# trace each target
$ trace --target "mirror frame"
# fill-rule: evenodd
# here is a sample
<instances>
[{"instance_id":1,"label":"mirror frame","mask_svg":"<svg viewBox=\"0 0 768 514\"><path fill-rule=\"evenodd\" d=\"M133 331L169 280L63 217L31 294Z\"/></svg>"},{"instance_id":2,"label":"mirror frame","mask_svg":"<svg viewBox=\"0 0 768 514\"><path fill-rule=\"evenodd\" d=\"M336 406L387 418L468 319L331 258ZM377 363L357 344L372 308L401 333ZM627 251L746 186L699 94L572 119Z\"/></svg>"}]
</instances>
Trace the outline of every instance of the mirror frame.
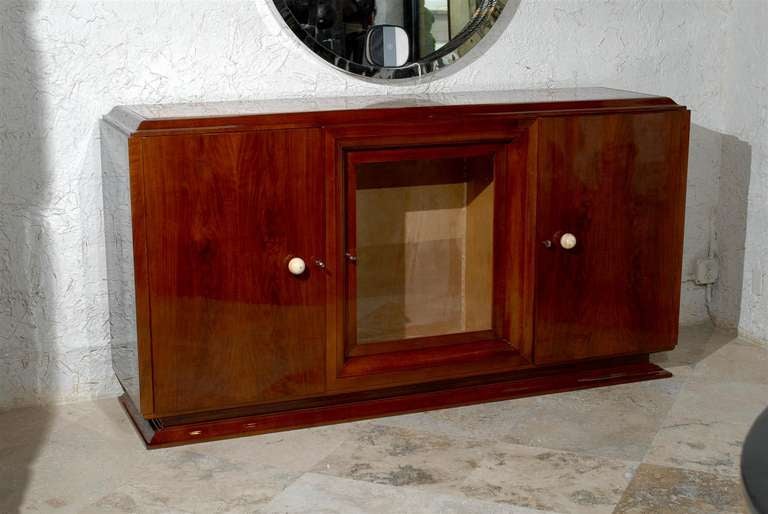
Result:
<instances>
[{"instance_id":1,"label":"mirror frame","mask_svg":"<svg viewBox=\"0 0 768 514\"><path fill-rule=\"evenodd\" d=\"M474 17L455 38L436 51L419 60L400 67L379 67L357 63L339 55L323 45L302 28L288 6L288 0L271 0L279 14L294 34L314 53L341 70L359 76L374 79L406 79L428 75L457 61L479 43L495 24L509 0L483 0Z\"/></svg>"}]
</instances>

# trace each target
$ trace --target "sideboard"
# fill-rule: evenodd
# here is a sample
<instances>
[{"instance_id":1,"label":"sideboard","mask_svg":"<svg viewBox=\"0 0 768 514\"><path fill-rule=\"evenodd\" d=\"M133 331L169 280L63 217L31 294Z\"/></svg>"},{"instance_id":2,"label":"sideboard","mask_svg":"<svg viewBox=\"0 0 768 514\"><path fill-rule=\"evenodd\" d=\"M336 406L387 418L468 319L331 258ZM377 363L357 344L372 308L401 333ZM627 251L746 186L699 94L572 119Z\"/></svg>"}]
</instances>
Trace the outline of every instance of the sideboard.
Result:
<instances>
[{"instance_id":1,"label":"sideboard","mask_svg":"<svg viewBox=\"0 0 768 514\"><path fill-rule=\"evenodd\" d=\"M121 401L149 447L257 433L671 376L649 361L649 354L674 348L677 339L690 111L667 98L602 88L464 93L442 95L283 100L115 107L101 122L102 156L111 338L114 369L125 391Z\"/></svg>"}]
</instances>

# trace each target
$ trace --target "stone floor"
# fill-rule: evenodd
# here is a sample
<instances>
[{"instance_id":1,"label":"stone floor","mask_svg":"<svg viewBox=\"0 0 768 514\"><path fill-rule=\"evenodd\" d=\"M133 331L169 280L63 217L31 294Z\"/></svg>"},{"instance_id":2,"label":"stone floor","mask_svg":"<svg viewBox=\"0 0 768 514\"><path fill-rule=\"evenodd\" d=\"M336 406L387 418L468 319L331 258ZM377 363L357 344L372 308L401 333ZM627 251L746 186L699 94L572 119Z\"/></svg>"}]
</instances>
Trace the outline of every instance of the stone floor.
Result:
<instances>
[{"instance_id":1,"label":"stone floor","mask_svg":"<svg viewBox=\"0 0 768 514\"><path fill-rule=\"evenodd\" d=\"M655 358L676 375L669 379L453 409L146 452L115 400L10 411L0 414L0 512L110 513L242 512L277 513L568 513L716 513L745 512L738 477L739 447L753 419L768 403L768 347L733 339L704 325L683 329L678 350Z\"/></svg>"}]
</instances>

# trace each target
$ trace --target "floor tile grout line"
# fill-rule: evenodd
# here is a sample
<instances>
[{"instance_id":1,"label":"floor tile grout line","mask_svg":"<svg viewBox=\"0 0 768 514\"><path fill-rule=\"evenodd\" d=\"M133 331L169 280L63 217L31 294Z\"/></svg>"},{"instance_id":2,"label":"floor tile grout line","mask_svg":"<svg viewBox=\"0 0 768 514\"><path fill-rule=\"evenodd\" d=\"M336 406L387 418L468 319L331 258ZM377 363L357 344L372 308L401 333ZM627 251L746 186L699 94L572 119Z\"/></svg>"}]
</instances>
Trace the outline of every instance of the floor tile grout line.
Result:
<instances>
[{"instance_id":1,"label":"floor tile grout line","mask_svg":"<svg viewBox=\"0 0 768 514\"><path fill-rule=\"evenodd\" d=\"M681 397L688 387L696 383L709 384L726 384L760 386L768 386L768 383L746 382L735 380L708 379L703 375L697 374L698 368L716 353L729 345L746 345L759 348L759 345L754 345L749 341L743 341L736 335L721 331L716 327L703 344L707 344L717 337L728 336L729 340L720 345L714 352L697 361L690 364L691 371L684 376L682 385L676 394L676 398L667 411L664 418L642 458L642 464L680 470L691 473L705 473L725 479L731 480L738 479L738 473L724 473L716 470L704 471L692 467L674 466L664 463L648 462L648 455L652 451L657 440L661 435L676 406L681 401ZM737 423L717 422L737 426L741 425Z\"/></svg>"},{"instance_id":2,"label":"floor tile grout line","mask_svg":"<svg viewBox=\"0 0 768 514\"><path fill-rule=\"evenodd\" d=\"M681 385L674 395L674 399L666 410L661 419L651 440L645 450L640 460L641 463L645 463L649 453L652 449L660 433L674 408L680 400L680 396L691 379L691 375L689 374L681 378Z\"/></svg>"}]
</instances>

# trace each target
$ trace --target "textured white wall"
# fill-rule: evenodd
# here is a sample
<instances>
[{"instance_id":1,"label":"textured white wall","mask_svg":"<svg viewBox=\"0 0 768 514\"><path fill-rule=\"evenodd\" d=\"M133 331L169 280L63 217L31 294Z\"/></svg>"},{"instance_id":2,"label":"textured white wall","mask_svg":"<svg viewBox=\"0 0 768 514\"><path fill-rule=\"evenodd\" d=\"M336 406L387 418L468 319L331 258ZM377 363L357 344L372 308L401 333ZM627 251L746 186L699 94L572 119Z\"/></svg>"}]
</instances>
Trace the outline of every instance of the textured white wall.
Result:
<instances>
[{"instance_id":1,"label":"textured white wall","mask_svg":"<svg viewBox=\"0 0 768 514\"><path fill-rule=\"evenodd\" d=\"M737 149L732 157L733 166L723 169L722 179L727 179L731 173L742 174L740 170L745 169L750 171L745 177L749 184L748 195L743 187L737 187L735 191L723 191L721 210L733 212L736 205L749 205L745 213L747 218L745 245L740 248L745 257L743 268L744 277L739 330L744 336L768 342L768 3L764 0L735 1L730 21L727 55L729 84L725 91L726 111L726 133L731 135ZM722 232L726 238L734 233L725 228ZM734 252L739 251L735 246L729 245ZM745 241L742 235L738 240Z\"/></svg>"},{"instance_id":2,"label":"textured white wall","mask_svg":"<svg viewBox=\"0 0 768 514\"><path fill-rule=\"evenodd\" d=\"M718 219L728 217L717 211L720 168L728 157L723 150L724 128L751 140L765 137L765 89L763 93L762 118L740 128L725 114L735 107L753 117L752 104L726 94L728 51L729 31L737 32L737 48L746 47L758 29L752 13L727 1L622 0L618 1L522 1L518 9L510 9L496 44L469 65L424 85L397 86L372 84L342 74L309 54L277 20L267 0L196 0L128 1L64 0L33 2L2 0L0 7L0 333L0 407L50 401L66 401L117 392L109 364L108 335L97 120L115 104L270 98L289 96L325 96L513 88L602 85L667 95L692 108L694 124L685 241L686 277L683 286L683 323L706 319L705 291L688 280L693 260L710 252ZM752 162L761 165L760 191L753 195L762 206L753 208L751 239L764 254L768 244L758 218L766 215L765 144ZM727 306L742 285L715 291L720 303ZM744 326L755 331L768 323L744 312ZM745 79L752 77L745 65L766 55L755 48L754 55L742 57ZM767 291L750 312L766 310ZM750 25L743 32L735 17Z\"/></svg>"}]
</instances>

